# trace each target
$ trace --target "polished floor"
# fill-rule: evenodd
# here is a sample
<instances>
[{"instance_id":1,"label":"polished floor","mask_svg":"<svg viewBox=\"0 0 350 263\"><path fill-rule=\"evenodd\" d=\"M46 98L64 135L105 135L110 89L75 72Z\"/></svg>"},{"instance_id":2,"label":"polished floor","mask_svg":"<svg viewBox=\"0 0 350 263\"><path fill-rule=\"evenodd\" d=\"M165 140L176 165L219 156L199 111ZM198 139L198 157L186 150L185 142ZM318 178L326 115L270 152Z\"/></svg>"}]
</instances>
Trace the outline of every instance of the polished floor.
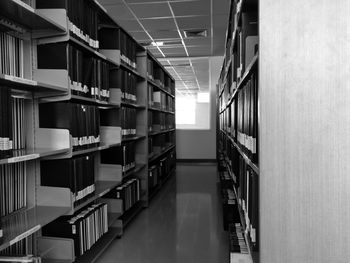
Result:
<instances>
[{"instance_id":1,"label":"polished floor","mask_svg":"<svg viewBox=\"0 0 350 263\"><path fill-rule=\"evenodd\" d=\"M152 200L149 208L145 209L130 223L121 239L116 239L100 258L98 263L204 263L229 263L228 236L223 230L220 203L218 199L219 195L216 184L217 183L216 166L212 165L194 165L182 164L177 166L176 176L170 178L161 191Z\"/></svg>"}]
</instances>

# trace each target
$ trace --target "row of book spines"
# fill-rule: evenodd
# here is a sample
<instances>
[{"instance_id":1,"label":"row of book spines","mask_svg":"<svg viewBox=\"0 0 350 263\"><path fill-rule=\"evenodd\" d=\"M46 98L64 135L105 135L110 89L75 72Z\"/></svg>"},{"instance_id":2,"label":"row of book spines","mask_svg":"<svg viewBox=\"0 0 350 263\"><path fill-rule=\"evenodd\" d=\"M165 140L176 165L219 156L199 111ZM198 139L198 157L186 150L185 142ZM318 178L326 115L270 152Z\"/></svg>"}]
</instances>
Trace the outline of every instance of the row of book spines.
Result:
<instances>
[{"instance_id":1,"label":"row of book spines","mask_svg":"<svg viewBox=\"0 0 350 263\"><path fill-rule=\"evenodd\" d=\"M16 163L14 164L8 164L0 166L0 217L8 215L22 208L26 207L27 201L27 187L26 183L27 179L26 170L26 163Z\"/></svg>"},{"instance_id":2,"label":"row of book spines","mask_svg":"<svg viewBox=\"0 0 350 263\"><path fill-rule=\"evenodd\" d=\"M139 201L140 201L140 195L141 191L140 186L140 180L135 178L134 178L119 186L114 189L113 189L104 197L107 198L118 199L123 200L123 211L125 212L129 210L131 208Z\"/></svg>"},{"instance_id":3,"label":"row of book spines","mask_svg":"<svg viewBox=\"0 0 350 263\"><path fill-rule=\"evenodd\" d=\"M162 91L153 91L153 89L149 84L148 88L149 90L148 99L148 103L150 107L153 107L158 108L164 110L174 111L175 109L175 102L174 98Z\"/></svg>"},{"instance_id":4,"label":"row of book spines","mask_svg":"<svg viewBox=\"0 0 350 263\"><path fill-rule=\"evenodd\" d=\"M257 243L258 227L259 221L258 217L259 205L258 195L259 187L259 182L257 174L248 166L243 158L239 156L239 182L238 187L239 203L242 208L244 215L245 225L248 232L250 238L253 243Z\"/></svg>"},{"instance_id":5,"label":"row of book spines","mask_svg":"<svg viewBox=\"0 0 350 263\"><path fill-rule=\"evenodd\" d=\"M35 252L35 245L36 239L38 235L39 234L35 233L19 241L0 251L0 256L7 257L23 257L24 255L28 255L28 259L31 259L31 255L37 254ZM4 262L1 259L0 257L0 262ZM15 262L17 261L12 261Z\"/></svg>"},{"instance_id":6,"label":"row of book spines","mask_svg":"<svg viewBox=\"0 0 350 263\"><path fill-rule=\"evenodd\" d=\"M52 222L43 228L43 235L48 236L71 238L74 240L75 255L81 256L93 246L104 234L108 232L108 221L107 204L103 203L94 204L78 212L72 216L63 216Z\"/></svg>"},{"instance_id":7,"label":"row of book spines","mask_svg":"<svg viewBox=\"0 0 350 263\"><path fill-rule=\"evenodd\" d=\"M23 44L23 40L17 38L9 35L3 32L0 32L0 73L2 74L14 76L24 78L24 65Z\"/></svg>"},{"instance_id":8,"label":"row of book spines","mask_svg":"<svg viewBox=\"0 0 350 263\"><path fill-rule=\"evenodd\" d=\"M95 163L93 154L83 156L75 157L70 159L54 160L41 161L41 186L48 186L69 188L71 191L74 205L77 205L87 199L90 195L94 193L95 189L95 172L94 167Z\"/></svg>"},{"instance_id":9,"label":"row of book spines","mask_svg":"<svg viewBox=\"0 0 350 263\"><path fill-rule=\"evenodd\" d=\"M255 157L257 153L258 127L258 88L257 75L253 74L245 86L239 92L237 100L237 141L242 147L244 151L248 153L248 155Z\"/></svg>"},{"instance_id":10,"label":"row of book spines","mask_svg":"<svg viewBox=\"0 0 350 263\"><path fill-rule=\"evenodd\" d=\"M135 157L135 153L136 149L135 146L135 142L124 142L122 146L113 147L102 151L101 154L101 163L104 164L110 164L121 165L122 167L122 172L126 172L135 167L136 166Z\"/></svg>"},{"instance_id":11,"label":"row of book spines","mask_svg":"<svg viewBox=\"0 0 350 263\"><path fill-rule=\"evenodd\" d=\"M56 102L52 103L43 103L39 105L39 126L43 128L55 128L68 129L73 138L73 149L74 151L87 148L96 147L100 142L100 117L99 110L96 106L86 105L68 102Z\"/></svg>"},{"instance_id":12,"label":"row of book spines","mask_svg":"<svg viewBox=\"0 0 350 263\"><path fill-rule=\"evenodd\" d=\"M134 69L137 69L137 42L119 27L113 28L103 28L99 29L99 33L100 47L101 49L114 50L120 50L121 58L121 62L129 66Z\"/></svg>"},{"instance_id":13,"label":"row of book spines","mask_svg":"<svg viewBox=\"0 0 350 263\"><path fill-rule=\"evenodd\" d=\"M175 90L175 84L172 80L165 72L161 67L154 65L156 64L152 59L148 58L147 61L147 77L152 80L153 80L163 87L168 91L173 93Z\"/></svg>"},{"instance_id":14,"label":"row of book spines","mask_svg":"<svg viewBox=\"0 0 350 263\"><path fill-rule=\"evenodd\" d=\"M136 122L137 116L137 110L133 108L125 107L121 107L121 121L122 133L122 137L125 138L133 137L137 135L136 125L137 121Z\"/></svg>"},{"instance_id":15,"label":"row of book spines","mask_svg":"<svg viewBox=\"0 0 350 263\"><path fill-rule=\"evenodd\" d=\"M244 235L244 230L240 223L236 223L234 224L230 224L229 227L229 231L230 249L230 253L237 253L248 254L249 252L248 248Z\"/></svg>"},{"instance_id":16,"label":"row of book spines","mask_svg":"<svg viewBox=\"0 0 350 263\"><path fill-rule=\"evenodd\" d=\"M67 15L69 19L69 28L70 34L93 48L98 49L99 45L97 33L98 27L98 11L97 7L93 6L91 1L79 0L58 1L54 1L36 0L36 7L42 9L63 8L67 10Z\"/></svg>"},{"instance_id":17,"label":"row of book spines","mask_svg":"<svg viewBox=\"0 0 350 263\"><path fill-rule=\"evenodd\" d=\"M138 102L137 101L137 76L121 68L117 68L119 69L113 70L110 73L110 87L116 88L121 90L121 97L122 101L134 103Z\"/></svg>"}]
</instances>

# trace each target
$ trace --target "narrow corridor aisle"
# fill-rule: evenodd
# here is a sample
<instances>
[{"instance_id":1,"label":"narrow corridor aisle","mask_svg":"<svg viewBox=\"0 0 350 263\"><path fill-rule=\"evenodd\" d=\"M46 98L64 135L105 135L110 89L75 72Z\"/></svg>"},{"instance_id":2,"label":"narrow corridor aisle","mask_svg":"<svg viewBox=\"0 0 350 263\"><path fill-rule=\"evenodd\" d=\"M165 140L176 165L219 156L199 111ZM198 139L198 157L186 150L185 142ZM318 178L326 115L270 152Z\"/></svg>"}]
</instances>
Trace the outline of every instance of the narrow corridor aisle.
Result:
<instances>
[{"instance_id":1,"label":"narrow corridor aisle","mask_svg":"<svg viewBox=\"0 0 350 263\"><path fill-rule=\"evenodd\" d=\"M222 214L217 187L217 172L216 165L201 165L177 164L176 176L171 177L160 192L152 200L149 208L142 211L134 221L130 223L121 239L116 239L100 258L98 263L195 263L229 263L228 233L223 231L222 220Z\"/></svg>"}]
</instances>

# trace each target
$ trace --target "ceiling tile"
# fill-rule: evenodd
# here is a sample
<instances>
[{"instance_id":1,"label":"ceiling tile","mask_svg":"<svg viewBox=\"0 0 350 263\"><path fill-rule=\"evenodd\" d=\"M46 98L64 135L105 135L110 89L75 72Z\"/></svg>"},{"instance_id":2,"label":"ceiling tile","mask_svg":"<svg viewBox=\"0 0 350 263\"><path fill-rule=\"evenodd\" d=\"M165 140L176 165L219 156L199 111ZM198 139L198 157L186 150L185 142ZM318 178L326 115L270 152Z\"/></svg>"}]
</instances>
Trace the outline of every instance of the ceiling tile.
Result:
<instances>
[{"instance_id":1,"label":"ceiling tile","mask_svg":"<svg viewBox=\"0 0 350 263\"><path fill-rule=\"evenodd\" d=\"M209 29L211 26L211 21L210 16L202 16L200 17L192 17L176 18L178 25L180 29Z\"/></svg>"},{"instance_id":2,"label":"ceiling tile","mask_svg":"<svg viewBox=\"0 0 350 263\"><path fill-rule=\"evenodd\" d=\"M143 31L131 31L130 33L137 41L142 42L151 42L151 40L147 34Z\"/></svg>"},{"instance_id":3,"label":"ceiling tile","mask_svg":"<svg viewBox=\"0 0 350 263\"><path fill-rule=\"evenodd\" d=\"M190 56L205 56L211 53L211 47L209 46L207 47L187 47L188 52Z\"/></svg>"},{"instance_id":4,"label":"ceiling tile","mask_svg":"<svg viewBox=\"0 0 350 263\"><path fill-rule=\"evenodd\" d=\"M123 4L114 4L116 5L106 6L107 11L110 15L112 17L118 21L120 20L127 19L133 20L135 19L134 17L128 8Z\"/></svg>"},{"instance_id":5,"label":"ceiling tile","mask_svg":"<svg viewBox=\"0 0 350 263\"><path fill-rule=\"evenodd\" d=\"M196 0L198 1L180 2L175 2L171 3L171 6L174 12L175 17L176 16L195 15L205 15L209 16L211 11L211 7L210 0L202 0L200 1Z\"/></svg>"},{"instance_id":6,"label":"ceiling tile","mask_svg":"<svg viewBox=\"0 0 350 263\"><path fill-rule=\"evenodd\" d=\"M222 14L226 14L226 16L229 12L230 2L230 0L220 0L220 4L214 4L214 0L213 1L213 14L215 15Z\"/></svg>"},{"instance_id":7,"label":"ceiling tile","mask_svg":"<svg viewBox=\"0 0 350 263\"><path fill-rule=\"evenodd\" d=\"M166 17L172 17L172 15L169 7L167 3L146 3L144 4L130 5L133 11L139 19L146 18Z\"/></svg>"},{"instance_id":8,"label":"ceiling tile","mask_svg":"<svg viewBox=\"0 0 350 263\"><path fill-rule=\"evenodd\" d=\"M165 18L163 19L156 19L142 20L142 22L141 22L146 29L146 30L151 31L159 31L163 30L168 31L173 31L177 29L175 23L174 24L174 19L170 18Z\"/></svg>"},{"instance_id":9,"label":"ceiling tile","mask_svg":"<svg viewBox=\"0 0 350 263\"><path fill-rule=\"evenodd\" d=\"M122 4L123 2L123 0L98 0L99 3L106 7L106 6L111 5Z\"/></svg>"},{"instance_id":10,"label":"ceiling tile","mask_svg":"<svg viewBox=\"0 0 350 263\"><path fill-rule=\"evenodd\" d=\"M186 46L210 46L211 44L211 38L207 37L200 37L196 38L185 38L184 41Z\"/></svg>"},{"instance_id":11,"label":"ceiling tile","mask_svg":"<svg viewBox=\"0 0 350 263\"><path fill-rule=\"evenodd\" d=\"M177 30L168 30L170 31L165 30L162 30L158 31L148 31L150 35L151 35L153 39L158 40L181 40L179 34Z\"/></svg>"},{"instance_id":12,"label":"ceiling tile","mask_svg":"<svg viewBox=\"0 0 350 263\"><path fill-rule=\"evenodd\" d=\"M118 24L127 31L130 32L136 31L137 32L144 32L142 28L139 23L135 20L117 20Z\"/></svg>"}]
</instances>

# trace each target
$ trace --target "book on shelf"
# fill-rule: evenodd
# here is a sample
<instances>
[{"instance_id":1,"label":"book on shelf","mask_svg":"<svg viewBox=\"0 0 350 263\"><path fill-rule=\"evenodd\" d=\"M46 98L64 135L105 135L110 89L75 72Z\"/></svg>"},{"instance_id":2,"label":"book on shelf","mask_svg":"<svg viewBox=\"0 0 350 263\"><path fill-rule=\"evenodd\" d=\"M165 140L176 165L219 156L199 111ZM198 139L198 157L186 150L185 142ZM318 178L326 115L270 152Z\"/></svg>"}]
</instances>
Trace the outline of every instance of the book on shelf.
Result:
<instances>
[{"instance_id":1,"label":"book on shelf","mask_svg":"<svg viewBox=\"0 0 350 263\"><path fill-rule=\"evenodd\" d=\"M164 87L164 80L165 74L163 69L157 65L154 69L154 79L156 83L162 87Z\"/></svg>"},{"instance_id":2,"label":"book on shelf","mask_svg":"<svg viewBox=\"0 0 350 263\"><path fill-rule=\"evenodd\" d=\"M258 50L258 17L257 13L253 12L243 12L241 17L242 21L240 36L240 42L241 51L240 55L241 69L241 75L245 73L246 68L250 63Z\"/></svg>"},{"instance_id":3,"label":"book on shelf","mask_svg":"<svg viewBox=\"0 0 350 263\"><path fill-rule=\"evenodd\" d=\"M73 139L73 151L89 148L96 147L100 144L100 116L98 107L90 105L86 105L69 102L54 102L52 103L41 103L39 106L39 126L42 128L51 128L68 129Z\"/></svg>"},{"instance_id":4,"label":"book on shelf","mask_svg":"<svg viewBox=\"0 0 350 263\"><path fill-rule=\"evenodd\" d=\"M101 162L102 164L106 164L121 165L122 169L122 172L127 172L132 169L136 167L135 154L135 142L131 141L133 142L123 142L121 146L118 146L114 147L101 151Z\"/></svg>"},{"instance_id":5,"label":"book on shelf","mask_svg":"<svg viewBox=\"0 0 350 263\"><path fill-rule=\"evenodd\" d=\"M149 192L151 192L158 186L159 180L159 166L155 165L152 165L148 170L148 186Z\"/></svg>"},{"instance_id":6,"label":"book on shelf","mask_svg":"<svg viewBox=\"0 0 350 263\"><path fill-rule=\"evenodd\" d=\"M229 229L229 243L230 259L230 263L252 263L252 259L250 254L249 253L248 245L247 244L244 235L244 230L240 224L238 223L234 223L236 224L230 224Z\"/></svg>"},{"instance_id":7,"label":"book on shelf","mask_svg":"<svg viewBox=\"0 0 350 263\"><path fill-rule=\"evenodd\" d=\"M153 112L149 110L148 113L148 120L147 118L148 124L148 132L152 132L153 130Z\"/></svg>"},{"instance_id":8,"label":"book on shelf","mask_svg":"<svg viewBox=\"0 0 350 263\"><path fill-rule=\"evenodd\" d=\"M86 155L79 156L68 159L52 160L45 160L40 162L41 174L41 185L44 186L58 187L69 188L72 194L74 205L75 206L79 205L86 200L94 193L95 189L95 171L94 167L95 163L95 159L94 154L88 154Z\"/></svg>"},{"instance_id":9,"label":"book on shelf","mask_svg":"<svg viewBox=\"0 0 350 263\"><path fill-rule=\"evenodd\" d=\"M0 74L8 75L15 77L24 78L24 40L15 37L0 31Z\"/></svg>"},{"instance_id":10,"label":"book on shelf","mask_svg":"<svg viewBox=\"0 0 350 263\"><path fill-rule=\"evenodd\" d=\"M6 164L0 165L0 217L6 216L27 206L27 177L26 162L20 162L18 163L10 164Z\"/></svg>"},{"instance_id":11,"label":"book on shelf","mask_svg":"<svg viewBox=\"0 0 350 263\"><path fill-rule=\"evenodd\" d=\"M166 114L162 112L153 112L152 122L153 120L152 126L152 130L155 131L162 131L166 129Z\"/></svg>"},{"instance_id":12,"label":"book on shelf","mask_svg":"<svg viewBox=\"0 0 350 263\"><path fill-rule=\"evenodd\" d=\"M93 53L88 52L79 46L71 42L60 42L58 43L53 43L37 45L37 66L39 70L47 71L54 70L67 70L69 79L67 85L70 89L72 94L78 96L94 99L101 101L108 102L110 96L109 79L110 63L98 57Z\"/></svg>"},{"instance_id":13,"label":"book on shelf","mask_svg":"<svg viewBox=\"0 0 350 263\"><path fill-rule=\"evenodd\" d=\"M123 30L119 27L116 26L112 28L110 27L101 27L98 32L100 44L100 49L113 50L120 50L120 56L121 62L133 68L133 69L137 69L137 61L136 57L137 53L137 45L136 41Z\"/></svg>"},{"instance_id":14,"label":"book on shelf","mask_svg":"<svg viewBox=\"0 0 350 263\"><path fill-rule=\"evenodd\" d=\"M244 87L239 91L237 99L237 117L237 142L248 156L253 162L257 162L258 156L258 151L257 147L258 135L258 92L257 75L254 73L252 73L249 79Z\"/></svg>"},{"instance_id":15,"label":"book on shelf","mask_svg":"<svg viewBox=\"0 0 350 263\"><path fill-rule=\"evenodd\" d=\"M165 136L165 134L157 134L159 135L153 136L153 152L156 153L160 153L166 149Z\"/></svg>"},{"instance_id":16,"label":"book on shelf","mask_svg":"<svg viewBox=\"0 0 350 263\"><path fill-rule=\"evenodd\" d=\"M20 240L0 251L0 262L3 262L2 260L6 257L10 260L5 262L17 262L14 260L12 261L10 258L15 259L17 257L21 257L26 258L29 260L35 260L35 257L30 255L35 255L36 250L36 246L35 244L37 236L38 238L38 233L35 233L25 238ZM38 262L36 261L26 261L29 262ZM27 255L29 256L24 256Z\"/></svg>"},{"instance_id":17,"label":"book on shelf","mask_svg":"<svg viewBox=\"0 0 350 263\"><path fill-rule=\"evenodd\" d=\"M43 0L36 0L36 8L41 9L64 9L67 11L69 35L73 37L92 48L97 49L99 48L98 33L97 31L98 27L98 15L99 11L97 5L92 2L94 1L76 0L53 0L49 1Z\"/></svg>"},{"instance_id":18,"label":"book on shelf","mask_svg":"<svg viewBox=\"0 0 350 263\"><path fill-rule=\"evenodd\" d=\"M108 232L108 222L107 205L104 203L97 203L95 204L91 204L71 216L63 216L43 227L42 232L43 236L57 237L68 238L74 240L74 249L76 257L82 256L86 252L106 233Z\"/></svg>"},{"instance_id":19,"label":"book on shelf","mask_svg":"<svg viewBox=\"0 0 350 263\"><path fill-rule=\"evenodd\" d=\"M137 94L136 90L137 84L137 76L122 68L119 68L115 69L111 69L110 74L110 88L113 89L120 89L121 91L121 98L122 102L136 103L137 101Z\"/></svg>"},{"instance_id":20,"label":"book on shelf","mask_svg":"<svg viewBox=\"0 0 350 263\"><path fill-rule=\"evenodd\" d=\"M137 110L133 108L125 107L121 107L121 113L122 119L121 117L122 136L124 138L128 138L136 136L137 131L136 130L136 118Z\"/></svg>"},{"instance_id":21,"label":"book on shelf","mask_svg":"<svg viewBox=\"0 0 350 263\"><path fill-rule=\"evenodd\" d=\"M149 57L147 57L147 77L152 80L154 80L154 64L153 60Z\"/></svg>"},{"instance_id":22,"label":"book on shelf","mask_svg":"<svg viewBox=\"0 0 350 263\"><path fill-rule=\"evenodd\" d=\"M139 200L140 202L140 181L141 180L134 178L130 180L129 180L121 185L113 189L103 197L106 198L119 199L123 201L123 212L125 212L132 208Z\"/></svg>"},{"instance_id":23,"label":"book on shelf","mask_svg":"<svg viewBox=\"0 0 350 263\"><path fill-rule=\"evenodd\" d=\"M150 156L154 154L153 149L153 139L154 138L150 137L148 139L148 155Z\"/></svg>"}]
</instances>

